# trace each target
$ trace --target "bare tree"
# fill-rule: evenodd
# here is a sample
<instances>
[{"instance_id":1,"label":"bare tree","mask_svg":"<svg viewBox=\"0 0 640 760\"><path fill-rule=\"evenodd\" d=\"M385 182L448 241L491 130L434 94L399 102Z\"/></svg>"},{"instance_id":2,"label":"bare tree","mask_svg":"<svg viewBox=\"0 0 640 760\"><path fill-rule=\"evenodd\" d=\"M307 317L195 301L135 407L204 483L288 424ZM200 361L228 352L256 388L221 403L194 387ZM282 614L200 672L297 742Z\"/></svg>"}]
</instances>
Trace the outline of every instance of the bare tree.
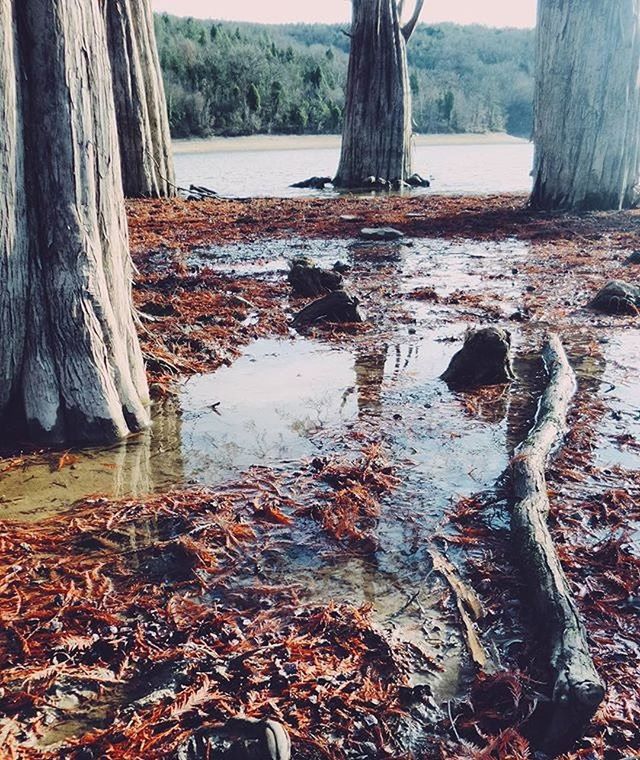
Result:
<instances>
[{"instance_id":1,"label":"bare tree","mask_svg":"<svg viewBox=\"0 0 640 760\"><path fill-rule=\"evenodd\" d=\"M104 442L118 439L149 424L148 395L144 366L135 328L131 298L131 271L105 26L98 3L61 0L0 0L0 277L0 377L0 418L18 417L33 439L49 442Z\"/></svg>"},{"instance_id":2,"label":"bare tree","mask_svg":"<svg viewBox=\"0 0 640 760\"><path fill-rule=\"evenodd\" d=\"M618 209L635 204L637 183L640 169L640 0L538 0L534 137L535 142L534 185L531 201L534 206L544 209Z\"/></svg>"},{"instance_id":3,"label":"bare tree","mask_svg":"<svg viewBox=\"0 0 640 760\"><path fill-rule=\"evenodd\" d=\"M406 45L416 26L425 0L417 0L412 16L405 25L400 25L404 0L353 0L353 10L345 112L340 163L334 182L337 186L350 187L362 186L364 179L371 176L389 181L404 180L411 174L411 100L406 51Z\"/></svg>"},{"instance_id":4,"label":"bare tree","mask_svg":"<svg viewBox=\"0 0 640 760\"><path fill-rule=\"evenodd\" d=\"M174 176L170 134L163 83L157 50L151 9L149 0L106 0L106 20L121 157L124 191L126 197L169 197L174 195Z\"/></svg>"}]
</instances>

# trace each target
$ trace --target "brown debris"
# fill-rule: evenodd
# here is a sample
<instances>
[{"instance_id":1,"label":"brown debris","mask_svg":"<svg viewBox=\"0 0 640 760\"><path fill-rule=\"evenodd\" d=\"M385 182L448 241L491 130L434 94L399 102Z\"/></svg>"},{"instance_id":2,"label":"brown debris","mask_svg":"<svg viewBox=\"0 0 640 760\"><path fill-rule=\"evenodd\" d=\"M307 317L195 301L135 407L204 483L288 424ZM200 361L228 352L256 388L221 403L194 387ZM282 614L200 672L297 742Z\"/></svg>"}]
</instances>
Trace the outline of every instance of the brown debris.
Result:
<instances>
[{"instance_id":1,"label":"brown debris","mask_svg":"<svg viewBox=\"0 0 640 760\"><path fill-rule=\"evenodd\" d=\"M218 735L237 714L283 724L293 739L295 758L328 758L362 743L380 748L393 743L392 725L399 712L398 691L404 680L402 669L383 637L372 626L367 608L301 603L293 586L267 587L254 580L243 587L239 580L250 571L250 558L269 537L245 518L242 505L258 486L238 484L220 493L202 489L171 493L143 500L87 502L60 516L29 526L3 524L0 529L0 617L0 652L4 665L0 680L0 728L5 756L49 758L103 756L119 759L164 758L201 736L220 750L226 745ZM48 747L52 719L62 727L62 743ZM102 703L104 714L95 728L89 705Z\"/></svg>"}]
</instances>

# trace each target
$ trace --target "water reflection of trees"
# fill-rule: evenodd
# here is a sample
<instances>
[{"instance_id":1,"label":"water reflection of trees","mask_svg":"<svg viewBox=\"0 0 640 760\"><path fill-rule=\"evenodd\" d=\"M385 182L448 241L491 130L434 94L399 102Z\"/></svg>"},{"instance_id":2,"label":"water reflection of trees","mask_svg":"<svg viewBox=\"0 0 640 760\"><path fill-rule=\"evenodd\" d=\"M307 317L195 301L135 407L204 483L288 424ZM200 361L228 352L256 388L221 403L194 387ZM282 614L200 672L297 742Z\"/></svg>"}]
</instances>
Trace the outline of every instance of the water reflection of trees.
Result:
<instances>
[{"instance_id":1,"label":"water reflection of trees","mask_svg":"<svg viewBox=\"0 0 640 760\"><path fill-rule=\"evenodd\" d=\"M377 293L382 289L399 293L401 289L400 277L403 271L404 257L404 245L398 242L380 243L369 243L355 242L348 247L354 264L353 276L355 281L363 280L365 288L370 284L365 281L372 277L375 287L368 289L369 302L367 308L369 318L373 321L381 319L375 312L384 304L383 299L376 299ZM389 348L388 341L378 335L371 340L367 337L355 348L354 366L358 408L359 413L380 414L382 405L382 391ZM402 347L396 344L394 371L393 379L397 379L402 366ZM411 357L412 348L403 365L405 369Z\"/></svg>"},{"instance_id":2,"label":"water reflection of trees","mask_svg":"<svg viewBox=\"0 0 640 760\"><path fill-rule=\"evenodd\" d=\"M69 452L63 461L58 457L35 461L18 470L11 471L3 474L0 490L5 506L4 515L9 518L24 519L40 518L59 511L82 499L101 496L109 498L140 497L164 487L182 482L184 478L184 465L181 448L181 419L178 406L173 404L157 409L151 430L144 431L112 447Z\"/></svg>"}]
</instances>

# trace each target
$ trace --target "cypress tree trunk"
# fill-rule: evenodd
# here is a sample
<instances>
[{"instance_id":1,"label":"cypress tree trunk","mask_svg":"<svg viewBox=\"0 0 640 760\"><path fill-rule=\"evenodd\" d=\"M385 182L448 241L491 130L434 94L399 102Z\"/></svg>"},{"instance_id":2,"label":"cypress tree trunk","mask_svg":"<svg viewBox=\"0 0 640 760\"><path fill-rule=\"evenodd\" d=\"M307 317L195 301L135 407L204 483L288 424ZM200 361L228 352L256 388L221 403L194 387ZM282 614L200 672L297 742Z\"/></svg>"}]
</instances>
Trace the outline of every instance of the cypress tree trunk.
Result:
<instances>
[{"instance_id":1,"label":"cypress tree trunk","mask_svg":"<svg viewBox=\"0 0 640 760\"><path fill-rule=\"evenodd\" d=\"M152 13L149 0L106 0L106 20L121 157L124 191L126 197L170 197L174 195L174 175L170 133L162 78L156 44Z\"/></svg>"},{"instance_id":2,"label":"cypress tree trunk","mask_svg":"<svg viewBox=\"0 0 640 760\"><path fill-rule=\"evenodd\" d=\"M0 190L0 305L3 322L0 341L0 366L4 382L0 395L0 417L19 416L31 438L49 443L114 441L149 424L146 377L133 319L130 264L111 81L104 22L98 3L63 0L0 0Z\"/></svg>"},{"instance_id":3,"label":"cypress tree trunk","mask_svg":"<svg viewBox=\"0 0 640 760\"><path fill-rule=\"evenodd\" d=\"M20 79L18 75L19 65L15 43L16 29L15 8L9 0L0 0L0 326L0 410L5 409L16 393L19 383L26 331L28 243L24 190L24 161L22 107L19 89Z\"/></svg>"},{"instance_id":4,"label":"cypress tree trunk","mask_svg":"<svg viewBox=\"0 0 640 760\"><path fill-rule=\"evenodd\" d=\"M345 113L340 162L334 184L344 187L360 187L366 178L372 176L389 181L404 180L411 174L411 100L406 51L406 44L415 28L424 0L417 0L413 16L405 26L401 28L399 4L394 0L353 0L351 43L347 81Z\"/></svg>"},{"instance_id":5,"label":"cypress tree trunk","mask_svg":"<svg viewBox=\"0 0 640 760\"><path fill-rule=\"evenodd\" d=\"M618 209L634 205L640 165L640 0L539 0L538 11L534 137L535 141L534 187L531 199L533 206L544 209Z\"/></svg>"}]
</instances>

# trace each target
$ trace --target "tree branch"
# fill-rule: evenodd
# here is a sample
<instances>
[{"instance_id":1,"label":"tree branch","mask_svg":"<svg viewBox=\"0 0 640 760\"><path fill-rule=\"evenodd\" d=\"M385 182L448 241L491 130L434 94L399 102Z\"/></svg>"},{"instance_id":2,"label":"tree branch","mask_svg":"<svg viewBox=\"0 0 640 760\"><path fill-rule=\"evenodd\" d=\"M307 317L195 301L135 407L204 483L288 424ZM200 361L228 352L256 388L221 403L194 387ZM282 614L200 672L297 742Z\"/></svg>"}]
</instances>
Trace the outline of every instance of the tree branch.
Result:
<instances>
[{"instance_id":1,"label":"tree branch","mask_svg":"<svg viewBox=\"0 0 640 760\"><path fill-rule=\"evenodd\" d=\"M424 0L416 0L415 8L412 16L402 29L402 34L407 42L409 40L417 24L420 15L424 5Z\"/></svg>"}]
</instances>

